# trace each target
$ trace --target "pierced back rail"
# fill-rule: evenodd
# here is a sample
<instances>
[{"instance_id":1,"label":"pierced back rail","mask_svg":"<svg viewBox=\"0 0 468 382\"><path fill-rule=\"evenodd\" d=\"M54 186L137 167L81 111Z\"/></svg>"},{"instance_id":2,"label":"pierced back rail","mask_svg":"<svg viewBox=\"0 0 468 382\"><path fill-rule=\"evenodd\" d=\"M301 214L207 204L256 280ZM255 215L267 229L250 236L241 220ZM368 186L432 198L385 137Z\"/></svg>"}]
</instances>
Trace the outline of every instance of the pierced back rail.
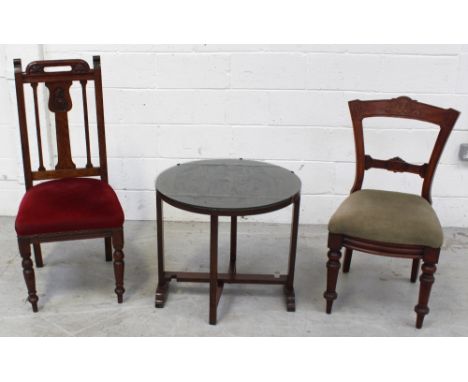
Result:
<instances>
[{"instance_id":1,"label":"pierced back rail","mask_svg":"<svg viewBox=\"0 0 468 382\"><path fill-rule=\"evenodd\" d=\"M24 171L26 190L33 186L33 181L71 177L100 176L103 181L108 181L102 87L100 56L93 56L93 68L90 67L86 61L77 59L67 60L55 60L35 61L30 63L23 73L21 59L14 59L15 79ZM72 159L68 119L68 113L73 106L70 94L70 87L75 80L81 84L83 108L83 120L85 133L86 155L86 166L78 169ZM57 150L57 162L54 169L47 170L44 165L39 106L37 91L38 83L44 83L49 92L48 105L49 110L55 114L55 123ZM25 84L30 84L33 94L39 166L37 170L32 169L29 143L25 101ZM91 152L87 91L88 81L94 81L99 157L99 166L93 166ZM46 71L52 67L66 67L70 70Z\"/></svg>"},{"instance_id":2,"label":"pierced back rail","mask_svg":"<svg viewBox=\"0 0 468 382\"><path fill-rule=\"evenodd\" d=\"M408 97L399 97L394 99L365 101L355 100L349 102L349 107L352 119L356 152L356 175L354 184L351 193L361 189L365 171L371 168L377 168L397 172L406 172L419 175L423 180L421 195L431 203L431 187L434 174L443 149L460 113L453 109L445 109L419 102ZM398 156L387 160L375 159L365 153L363 126L363 119L372 117L388 117L413 119L438 125L440 129L428 162L421 165L412 164L405 161Z\"/></svg>"}]
</instances>

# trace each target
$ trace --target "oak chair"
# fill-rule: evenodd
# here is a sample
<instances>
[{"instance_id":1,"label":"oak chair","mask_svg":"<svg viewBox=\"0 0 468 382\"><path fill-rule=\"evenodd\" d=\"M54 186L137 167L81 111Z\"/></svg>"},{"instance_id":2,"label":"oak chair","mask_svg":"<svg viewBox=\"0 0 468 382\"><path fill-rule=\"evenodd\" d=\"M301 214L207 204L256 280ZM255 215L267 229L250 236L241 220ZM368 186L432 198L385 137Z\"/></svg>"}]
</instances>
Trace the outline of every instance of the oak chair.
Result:
<instances>
[{"instance_id":1,"label":"oak chair","mask_svg":"<svg viewBox=\"0 0 468 382\"><path fill-rule=\"evenodd\" d=\"M94 56L92 69L84 59L32 61L23 73L21 59L14 59L15 81L26 192L20 204L15 224L24 276L28 291L28 298L34 312L38 312L38 297L36 292L35 275L31 258L31 245L33 246L36 265L39 269L43 264L40 243L59 241L98 238L105 238L105 261L112 261L112 244L114 248L113 257L117 299L120 304L123 299L124 288L123 233L124 214L115 192L108 184L105 132L100 57ZM72 99L70 95L70 88L73 82L80 84L83 107L83 115L86 149L86 165L80 168L73 162L70 141L68 113L72 108ZM57 162L54 169L46 169L44 163L40 121L38 87L42 82L48 90L48 108L55 116L55 126L57 150ZM92 164L88 110L87 87L89 82L94 82L99 158L99 165ZM34 101L35 132L37 141L38 165L37 170L32 168L25 98L26 85L30 85ZM37 180L42 183L34 185Z\"/></svg>"},{"instance_id":2,"label":"oak chair","mask_svg":"<svg viewBox=\"0 0 468 382\"><path fill-rule=\"evenodd\" d=\"M441 247L443 242L443 232L438 219L431 205L431 186L434 174L445 144L459 115L458 111L451 109L444 109L415 101L407 97L400 97L396 99L364 101L358 100L350 101L349 105L353 126L356 154L356 175L350 196L344 200L332 217L329 223L327 275L327 288L324 294L326 301L326 312L331 313L333 301L337 298L336 287L342 247L346 249L343 269L344 273L349 272L353 250L379 255L412 259L411 282L416 282L420 261L423 260L419 297L415 310L417 316L416 327L421 329L425 315L429 313L428 302ZM387 160L375 159L365 153L363 129L363 119L372 117L391 117L411 119L436 124L440 129L429 161L421 165L410 164L398 157ZM395 172L409 172L423 177L421 196L397 192L367 189L361 189L365 171L371 168L383 169Z\"/></svg>"}]
</instances>

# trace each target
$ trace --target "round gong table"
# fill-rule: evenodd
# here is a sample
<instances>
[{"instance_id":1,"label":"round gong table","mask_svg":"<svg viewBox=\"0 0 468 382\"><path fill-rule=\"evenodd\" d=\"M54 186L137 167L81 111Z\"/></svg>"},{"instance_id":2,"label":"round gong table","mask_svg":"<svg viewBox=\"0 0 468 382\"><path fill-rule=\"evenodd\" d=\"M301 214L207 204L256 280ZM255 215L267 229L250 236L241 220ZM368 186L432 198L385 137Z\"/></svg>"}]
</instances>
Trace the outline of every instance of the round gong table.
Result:
<instances>
[{"instance_id":1,"label":"round gong table","mask_svg":"<svg viewBox=\"0 0 468 382\"><path fill-rule=\"evenodd\" d=\"M169 282L174 279L180 282L208 282L210 287L209 323L215 325L217 320L217 306L225 283L264 284L283 285L286 298L287 311L295 311L295 298L293 284L298 231L301 181L293 172L278 166L261 162L239 159L220 159L195 161L177 165L161 173L156 182L158 273L158 285L156 291L155 304L156 308L162 308L167 298ZM236 272L237 228L237 217L266 213L281 209L291 204L295 205L293 209L288 268L287 274L276 275L256 274L241 274ZM175 207L192 212L210 215L210 273L166 271L164 265L163 216L162 201ZM230 263L227 273L218 273L218 216L231 216Z\"/></svg>"}]
</instances>

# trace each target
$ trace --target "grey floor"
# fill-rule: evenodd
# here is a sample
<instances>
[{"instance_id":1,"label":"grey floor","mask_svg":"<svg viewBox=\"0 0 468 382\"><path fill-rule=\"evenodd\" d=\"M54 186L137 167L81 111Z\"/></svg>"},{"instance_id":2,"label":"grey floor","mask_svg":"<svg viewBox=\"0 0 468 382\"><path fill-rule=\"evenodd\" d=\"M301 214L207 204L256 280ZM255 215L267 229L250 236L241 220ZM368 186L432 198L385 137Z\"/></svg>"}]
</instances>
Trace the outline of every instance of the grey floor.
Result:
<instances>
[{"instance_id":1,"label":"grey floor","mask_svg":"<svg viewBox=\"0 0 468 382\"><path fill-rule=\"evenodd\" d=\"M418 294L418 285L409 283L410 261L355 253L350 274L340 274L337 291L339 295L332 315L325 315L323 294L325 286L326 226L300 226L295 282L297 309L294 313L286 312L282 289L277 286L226 285L218 309L218 326L208 326L208 285L171 282L168 300L164 309L154 309L154 292L157 279L155 222L127 222L125 236L126 270L124 304L118 305L115 297L112 265L104 261L104 240L94 240L43 244L45 267L35 271L39 298L39 313L33 314L26 298L26 293L16 241L13 218L0 217L0 239L2 251L0 258L0 336L464 336L468 335L468 278L465 271L467 262L468 229L447 229L445 242L430 302L431 311L421 331L414 328L415 314L413 310ZM254 223L239 223L238 272L274 273L286 271L290 226ZM171 270L208 270L209 225L205 223L169 223L165 225L166 267ZM220 223L220 269L227 268L229 245L229 224Z\"/></svg>"}]
</instances>

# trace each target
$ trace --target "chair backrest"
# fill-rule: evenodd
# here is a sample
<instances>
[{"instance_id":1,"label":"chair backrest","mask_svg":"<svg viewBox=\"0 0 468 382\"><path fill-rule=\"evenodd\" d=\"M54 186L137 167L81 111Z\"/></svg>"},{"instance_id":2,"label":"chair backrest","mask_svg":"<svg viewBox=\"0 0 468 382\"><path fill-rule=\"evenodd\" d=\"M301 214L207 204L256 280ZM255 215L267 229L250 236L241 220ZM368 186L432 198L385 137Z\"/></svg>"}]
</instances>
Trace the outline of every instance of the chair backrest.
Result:
<instances>
[{"instance_id":1,"label":"chair backrest","mask_svg":"<svg viewBox=\"0 0 468 382\"><path fill-rule=\"evenodd\" d=\"M26 190L32 187L34 181L72 177L100 176L103 181L108 182L105 134L100 56L93 56L93 69L89 66L87 62L79 59L34 61L27 65L26 69L23 73L21 59L14 59L15 78L24 173ZM70 87L74 81L79 82L81 86L86 147L86 165L82 168L77 168L72 159L68 121L68 113L72 108L72 100L70 94ZM48 90L48 109L55 114L55 123L57 150L57 162L54 169L46 169L44 165L38 98L38 86L42 82ZM31 168L31 162L25 100L25 84L31 84L34 102L34 111L39 161L39 166L37 170ZM89 81L94 82L99 158L99 166L93 166L91 158L91 154L87 94L87 85Z\"/></svg>"},{"instance_id":2,"label":"chair backrest","mask_svg":"<svg viewBox=\"0 0 468 382\"><path fill-rule=\"evenodd\" d=\"M356 175L354 184L351 193L360 190L363 182L365 170L372 168L384 169L395 172L407 172L419 175L423 180L421 196L431 203L431 197L430 193L433 177L439 160L446 142L460 113L453 109L445 109L422 103L405 96L386 100L372 100L368 101L354 100L349 102L349 107L352 119L356 151ZM428 162L421 165L410 164L398 157L385 160L375 159L365 153L363 126L363 119L372 117L391 117L411 119L436 124L440 129L431 155Z\"/></svg>"}]
</instances>

